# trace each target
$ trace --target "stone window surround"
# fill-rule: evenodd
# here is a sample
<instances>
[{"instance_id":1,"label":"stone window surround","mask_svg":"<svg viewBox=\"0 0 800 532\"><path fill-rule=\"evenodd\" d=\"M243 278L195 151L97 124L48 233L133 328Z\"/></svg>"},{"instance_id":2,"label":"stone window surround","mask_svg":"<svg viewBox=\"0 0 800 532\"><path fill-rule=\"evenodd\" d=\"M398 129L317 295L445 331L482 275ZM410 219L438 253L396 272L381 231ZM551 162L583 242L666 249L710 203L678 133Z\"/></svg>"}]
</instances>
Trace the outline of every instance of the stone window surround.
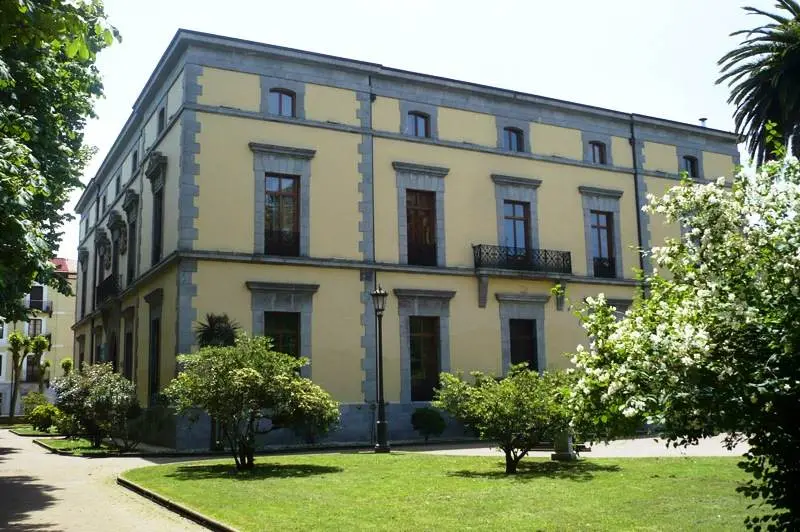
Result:
<instances>
[{"instance_id":1,"label":"stone window surround","mask_svg":"<svg viewBox=\"0 0 800 532\"><path fill-rule=\"evenodd\" d=\"M249 147L254 157L254 187L255 215L254 254L265 254L265 175L269 173L299 176L299 256L310 256L310 199L311 159L315 156L316 150L250 142Z\"/></svg>"},{"instance_id":2,"label":"stone window surround","mask_svg":"<svg viewBox=\"0 0 800 532\"><path fill-rule=\"evenodd\" d=\"M582 205L584 221L585 244L587 269L586 273L588 277L593 277L594 270L592 250L591 219L590 211L594 210L611 212L613 216L613 232L615 260L615 272L617 278L623 278L621 232L620 200L624 191L588 186L579 186L578 190L582 197Z\"/></svg>"},{"instance_id":3,"label":"stone window surround","mask_svg":"<svg viewBox=\"0 0 800 532\"><path fill-rule=\"evenodd\" d=\"M395 288L394 293L398 300L400 355L400 403L427 405L427 401L411 401L410 332L410 324L409 317L414 316L439 317L439 336L440 372L447 372L451 371L450 362L450 329L449 325L450 307L450 301L455 295L456 291Z\"/></svg>"},{"instance_id":4,"label":"stone window surround","mask_svg":"<svg viewBox=\"0 0 800 532\"><path fill-rule=\"evenodd\" d=\"M409 113L416 112L427 114L429 118L429 125L430 139L438 139L438 106L416 102L400 100L400 115L399 133L405 135L411 135L409 130L408 117Z\"/></svg>"},{"instance_id":5,"label":"stone window surround","mask_svg":"<svg viewBox=\"0 0 800 532\"><path fill-rule=\"evenodd\" d=\"M528 246L532 249L539 249L537 195L537 190L541 184L541 179L528 178L498 174L491 174L491 178L495 185L498 242L498 246L503 246L505 241L505 225L504 202L507 200L528 203L529 209Z\"/></svg>"},{"instance_id":6,"label":"stone window surround","mask_svg":"<svg viewBox=\"0 0 800 532\"><path fill-rule=\"evenodd\" d=\"M504 144L504 136L506 128L513 128L522 132L523 146L522 153L532 153L530 137L530 124L528 121L509 118L501 116L495 116L496 127L497 131L497 148L501 150L506 151Z\"/></svg>"},{"instance_id":7,"label":"stone window surround","mask_svg":"<svg viewBox=\"0 0 800 532\"><path fill-rule=\"evenodd\" d=\"M614 166L612 151L612 135L592 132L582 131L581 133L583 148L583 162L590 164L595 164L601 166ZM606 160L605 164L599 163L594 163L592 155L592 143L602 143L605 147L605 156Z\"/></svg>"},{"instance_id":8,"label":"stone window surround","mask_svg":"<svg viewBox=\"0 0 800 532\"><path fill-rule=\"evenodd\" d=\"M294 118L306 119L305 104L305 83L291 80L284 78L271 77L262 75L260 78L261 96L260 101L260 112L264 115L272 115L269 110L269 95L272 90L282 90L294 93Z\"/></svg>"},{"instance_id":9,"label":"stone window surround","mask_svg":"<svg viewBox=\"0 0 800 532\"><path fill-rule=\"evenodd\" d=\"M265 330L264 316L265 312L292 312L300 314L300 356L309 359L309 364L301 369L301 375L308 378L312 378L312 346L311 342L312 334L313 298L319 288L319 284L281 283L271 282L247 281L245 284L251 293L252 329L254 335L263 335Z\"/></svg>"},{"instance_id":10,"label":"stone window surround","mask_svg":"<svg viewBox=\"0 0 800 532\"><path fill-rule=\"evenodd\" d=\"M704 178L705 176L703 168L703 150L683 147L678 145L676 148L677 153L678 169L679 174L684 171L684 157L693 157L697 162L697 176L694 176L695 179Z\"/></svg>"},{"instance_id":11,"label":"stone window surround","mask_svg":"<svg viewBox=\"0 0 800 532\"><path fill-rule=\"evenodd\" d=\"M431 166L395 161L392 164L396 172L396 181L398 204L399 264L408 264L408 247L406 193L407 189L429 191L435 192L436 226L436 244L437 266L446 266L446 240L444 208L445 177L449 172L449 168Z\"/></svg>"},{"instance_id":12,"label":"stone window surround","mask_svg":"<svg viewBox=\"0 0 800 532\"><path fill-rule=\"evenodd\" d=\"M537 348L537 362L540 373L546 369L546 350L544 321L545 317L545 306L550 299L550 295L545 295L522 293L495 293L496 298L499 304L499 311L501 331L501 366L503 376L508 373L511 363L510 326L510 319L526 319L535 320L536 324Z\"/></svg>"}]
</instances>

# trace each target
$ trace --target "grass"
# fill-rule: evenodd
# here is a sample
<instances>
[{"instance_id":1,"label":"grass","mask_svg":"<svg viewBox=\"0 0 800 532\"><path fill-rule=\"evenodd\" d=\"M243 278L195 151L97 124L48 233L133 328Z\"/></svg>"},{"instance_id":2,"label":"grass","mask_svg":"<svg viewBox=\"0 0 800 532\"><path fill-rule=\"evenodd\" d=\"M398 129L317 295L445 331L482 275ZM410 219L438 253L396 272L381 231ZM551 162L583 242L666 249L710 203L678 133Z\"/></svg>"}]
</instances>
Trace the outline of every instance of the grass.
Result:
<instances>
[{"instance_id":1,"label":"grass","mask_svg":"<svg viewBox=\"0 0 800 532\"><path fill-rule=\"evenodd\" d=\"M115 455L119 454L118 450L114 447L105 443L99 448L92 448L90 440L83 438L78 438L74 439L66 438L49 438L45 440L36 440L47 447L67 452L75 456L100 456Z\"/></svg>"},{"instance_id":2,"label":"grass","mask_svg":"<svg viewBox=\"0 0 800 532\"><path fill-rule=\"evenodd\" d=\"M173 464L135 469L122 474L125 478L185 506L241 530L527 530L741 530L749 501L734 491L747 476L736 467L737 458L676 458L600 459L566 463L529 459L522 461L517 476L504 476L502 461L492 457L463 457L400 453L377 455L370 453L331 453L327 454L257 457L253 473L235 473L232 459Z\"/></svg>"},{"instance_id":3,"label":"grass","mask_svg":"<svg viewBox=\"0 0 800 532\"><path fill-rule=\"evenodd\" d=\"M51 427L50 431L44 432L34 428L30 425L23 424L10 427L13 432L21 436L38 436L42 437L53 436L59 436Z\"/></svg>"}]
</instances>

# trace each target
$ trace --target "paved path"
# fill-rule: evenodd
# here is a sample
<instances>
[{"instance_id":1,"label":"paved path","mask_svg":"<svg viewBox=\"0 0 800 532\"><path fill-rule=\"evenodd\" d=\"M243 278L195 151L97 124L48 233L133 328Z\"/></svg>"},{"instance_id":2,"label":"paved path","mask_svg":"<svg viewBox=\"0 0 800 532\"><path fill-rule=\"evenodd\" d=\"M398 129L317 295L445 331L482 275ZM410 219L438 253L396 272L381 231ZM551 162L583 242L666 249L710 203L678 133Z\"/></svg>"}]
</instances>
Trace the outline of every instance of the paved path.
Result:
<instances>
[{"instance_id":1,"label":"paved path","mask_svg":"<svg viewBox=\"0 0 800 532\"><path fill-rule=\"evenodd\" d=\"M54 532L59 531L164 532L204 529L115 484L117 473L131 468L168 462L176 459L111 458L95 459L61 456L50 453L33 443L33 438L19 437L2 428L0 432L0 529L27 532Z\"/></svg>"}]
</instances>

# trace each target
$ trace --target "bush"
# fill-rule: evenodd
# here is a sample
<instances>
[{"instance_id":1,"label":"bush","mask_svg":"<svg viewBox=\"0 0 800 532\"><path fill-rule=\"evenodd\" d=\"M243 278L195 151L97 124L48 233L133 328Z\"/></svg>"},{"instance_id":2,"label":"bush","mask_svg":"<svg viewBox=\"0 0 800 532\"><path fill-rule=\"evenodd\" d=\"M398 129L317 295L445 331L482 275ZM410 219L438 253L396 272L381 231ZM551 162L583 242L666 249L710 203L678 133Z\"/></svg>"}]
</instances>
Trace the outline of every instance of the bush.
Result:
<instances>
[{"instance_id":1,"label":"bush","mask_svg":"<svg viewBox=\"0 0 800 532\"><path fill-rule=\"evenodd\" d=\"M27 418L32 414L33 410L39 406L45 405L49 404L49 403L44 394L36 392L30 392L22 398L24 416Z\"/></svg>"},{"instance_id":2,"label":"bush","mask_svg":"<svg viewBox=\"0 0 800 532\"><path fill-rule=\"evenodd\" d=\"M32 425L34 429L44 432L48 432L51 427L55 425L58 416L60 412L56 406L48 403L37 406L32 411L27 417L28 422Z\"/></svg>"},{"instance_id":3,"label":"bush","mask_svg":"<svg viewBox=\"0 0 800 532\"><path fill-rule=\"evenodd\" d=\"M160 406L143 409L137 404L129 411L127 415L114 425L111 432L111 436L116 446L123 452L134 451L142 441L150 439L161 431L172 416L172 412L167 408Z\"/></svg>"},{"instance_id":4,"label":"bush","mask_svg":"<svg viewBox=\"0 0 800 532\"><path fill-rule=\"evenodd\" d=\"M60 363L64 375L68 375L72 372L74 365L72 358L67 357L62 359Z\"/></svg>"},{"instance_id":5,"label":"bush","mask_svg":"<svg viewBox=\"0 0 800 532\"><path fill-rule=\"evenodd\" d=\"M415 410L411 417L412 428L423 436L426 443L428 442L430 436L440 436L444 431L446 427L446 423L443 417L438 410L428 407L422 407Z\"/></svg>"},{"instance_id":6,"label":"bush","mask_svg":"<svg viewBox=\"0 0 800 532\"><path fill-rule=\"evenodd\" d=\"M56 407L56 415L54 419L54 425L57 433L65 436L69 438L74 438L81 434L81 428L79 423L75 416L65 413Z\"/></svg>"}]
</instances>

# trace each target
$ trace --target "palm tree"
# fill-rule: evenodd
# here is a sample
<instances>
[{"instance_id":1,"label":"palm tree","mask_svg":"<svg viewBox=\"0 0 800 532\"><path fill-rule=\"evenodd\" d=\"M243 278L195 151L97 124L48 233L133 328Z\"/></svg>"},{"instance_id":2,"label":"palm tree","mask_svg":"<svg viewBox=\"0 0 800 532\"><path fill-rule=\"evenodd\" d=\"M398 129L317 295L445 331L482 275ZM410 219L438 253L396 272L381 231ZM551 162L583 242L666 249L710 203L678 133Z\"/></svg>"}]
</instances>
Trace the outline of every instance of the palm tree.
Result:
<instances>
[{"instance_id":1,"label":"palm tree","mask_svg":"<svg viewBox=\"0 0 800 532\"><path fill-rule=\"evenodd\" d=\"M236 321L232 320L225 314L207 314L205 323L200 322L195 330L199 346L201 347L218 346L233 346L235 343L236 335L240 327Z\"/></svg>"},{"instance_id":2,"label":"palm tree","mask_svg":"<svg viewBox=\"0 0 800 532\"><path fill-rule=\"evenodd\" d=\"M796 0L777 0L778 13L770 13L751 7L743 8L749 13L768 17L772 22L751 29L734 32L732 36L743 35L745 38L738 47L721 58L718 63L721 67L721 76L716 83L726 82L731 89L731 94L727 102L735 105L734 119L737 133L745 136L749 152L758 165L770 157L767 135L767 123L774 122L777 126L777 132L782 138L784 145L789 144L790 137L800 125L800 3ZM798 143L795 139L793 152L798 153Z\"/></svg>"}]
</instances>

